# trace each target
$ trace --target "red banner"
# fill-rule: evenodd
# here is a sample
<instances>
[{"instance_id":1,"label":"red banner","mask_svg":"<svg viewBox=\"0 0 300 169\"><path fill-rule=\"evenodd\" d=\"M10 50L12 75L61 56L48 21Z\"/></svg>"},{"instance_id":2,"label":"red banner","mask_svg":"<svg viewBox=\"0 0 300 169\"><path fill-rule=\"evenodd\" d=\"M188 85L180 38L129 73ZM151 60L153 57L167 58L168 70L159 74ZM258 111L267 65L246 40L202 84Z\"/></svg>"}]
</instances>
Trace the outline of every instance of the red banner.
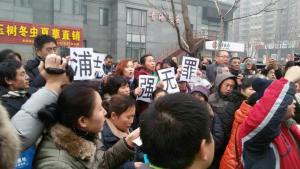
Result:
<instances>
[{"instance_id":1,"label":"red banner","mask_svg":"<svg viewBox=\"0 0 300 169\"><path fill-rule=\"evenodd\" d=\"M19 44L32 45L35 37L40 34L49 35L56 39L58 46L75 47L82 47L83 45L83 32L81 28L66 27L49 25L41 24L37 24L17 22L5 21L0 21L0 43Z\"/></svg>"}]
</instances>

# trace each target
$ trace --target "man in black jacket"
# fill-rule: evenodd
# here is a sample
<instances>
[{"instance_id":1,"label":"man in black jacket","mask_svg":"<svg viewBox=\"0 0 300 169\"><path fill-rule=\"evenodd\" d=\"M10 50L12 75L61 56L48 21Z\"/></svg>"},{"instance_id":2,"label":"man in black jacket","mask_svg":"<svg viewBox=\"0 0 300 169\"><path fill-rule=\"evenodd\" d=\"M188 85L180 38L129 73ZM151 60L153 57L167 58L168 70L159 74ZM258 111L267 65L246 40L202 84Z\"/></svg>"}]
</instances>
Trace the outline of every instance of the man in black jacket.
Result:
<instances>
[{"instance_id":1,"label":"man in black jacket","mask_svg":"<svg viewBox=\"0 0 300 169\"><path fill-rule=\"evenodd\" d=\"M221 66L222 68L223 66L228 64L228 61L229 57L230 57L228 52L224 50L219 50L221 51L217 51L217 54L215 60L217 61L213 64L209 64L211 65L206 66L206 75L209 81L212 83L214 82L217 74L217 68Z\"/></svg>"},{"instance_id":2,"label":"man in black jacket","mask_svg":"<svg viewBox=\"0 0 300 169\"><path fill-rule=\"evenodd\" d=\"M38 88L42 87L45 85L45 81L40 74L38 68L39 65L41 60L44 60L45 57L50 54L56 53L57 48L57 44L56 40L52 37L47 35L39 35L35 38L34 42L34 46L36 53L36 58L28 61L25 67L26 71L30 78L30 86Z\"/></svg>"},{"instance_id":3,"label":"man in black jacket","mask_svg":"<svg viewBox=\"0 0 300 169\"><path fill-rule=\"evenodd\" d=\"M7 110L9 113L10 117L14 116L20 109L21 107L35 90L31 87L29 91L29 77L26 73L24 68L21 63L15 60L11 59L0 63L0 98L3 105Z\"/></svg>"}]
</instances>

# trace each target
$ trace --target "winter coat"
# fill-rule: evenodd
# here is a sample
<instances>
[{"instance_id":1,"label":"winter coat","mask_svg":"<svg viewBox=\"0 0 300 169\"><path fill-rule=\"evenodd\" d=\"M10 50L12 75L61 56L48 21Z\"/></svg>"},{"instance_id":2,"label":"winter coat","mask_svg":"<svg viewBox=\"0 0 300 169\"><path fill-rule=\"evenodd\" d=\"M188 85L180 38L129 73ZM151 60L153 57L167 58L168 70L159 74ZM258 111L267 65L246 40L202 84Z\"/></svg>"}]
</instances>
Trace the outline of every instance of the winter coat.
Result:
<instances>
[{"instance_id":1,"label":"winter coat","mask_svg":"<svg viewBox=\"0 0 300 169\"><path fill-rule=\"evenodd\" d=\"M38 68L39 65L41 60L39 57L34 58L36 59L30 60L28 61L25 67L25 69L27 73L30 78L30 86L34 87L39 88L43 87L46 83L46 82L40 74Z\"/></svg>"},{"instance_id":2,"label":"winter coat","mask_svg":"<svg viewBox=\"0 0 300 169\"><path fill-rule=\"evenodd\" d=\"M132 126L134 130L135 129L138 128L139 124L139 117L142 112L148 108L149 104L149 103L139 100L136 103L136 112L134 122ZM155 73L149 71L143 67L138 67L137 69L136 67L134 74L134 78L136 79L136 83L138 84L139 76L142 75L152 75Z\"/></svg>"},{"instance_id":3,"label":"winter coat","mask_svg":"<svg viewBox=\"0 0 300 169\"><path fill-rule=\"evenodd\" d=\"M20 141L12 125L8 116L8 113L2 105L0 103L0 168L3 169L10 169L14 168L15 165L17 160L16 160L19 155L20 147Z\"/></svg>"},{"instance_id":4,"label":"winter coat","mask_svg":"<svg viewBox=\"0 0 300 169\"><path fill-rule=\"evenodd\" d=\"M104 152L101 147L103 146L99 138L95 138L95 140L91 141L85 139L77 135L70 129L60 124L56 124L47 132L39 146L36 158L35 157L34 168L39 169L59 169L63 168L68 169L112 169L117 167L121 164L125 162L134 153L127 146L124 139L121 140L108 150Z\"/></svg>"},{"instance_id":5,"label":"winter coat","mask_svg":"<svg viewBox=\"0 0 300 169\"><path fill-rule=\"evenodd\" d=\"M113 72L114 69L114 65L108 66L104 64L103 65L103 70L106 75Z\"/></svg>"},{"instance_id":6,"label":"winter coat","mask_svg":"<svg viewBox=\"0 0 300 169\"><path fill-rule=\"evenodd\" d=\"M21 140L22 145L22 149L24 150L30 147L35 144L35 143L41 135L42 132L44 128L44 124L38 119L38 115L37 114L40 109L45 108L46 105L49 105L56 102L58 97L58 94L48 89L44 88L40 89L35 93L24 103L19 111L12 117L11 121L15 128L19 137Z\"/></svg>"},{"instance_id":7,"label":"winter coat","mask_svg":"<svg viewBox=\"0 0 300 169\"><path fill-rule=\"evenodd\" d=\"M225 147L226 146L229 140L231 133L233 123L235 115L235 113L240 107L244 100L245 102L246 98L247 97L243 96L240 92L234 90L233 92L228 99L229 101L225 109L225 112L220 114L219 115L224 128L223 130L224 132Z\"/></svg>"},{"instance_id":8,"label":"winter coat","mask_svg":"<svg viewBox=\"0 0 300 169\"><path fill-rule=\"evenodd\" d=\"M215 114L215 116L212 122L212 133L215 140L216 140L215 145L215 152L214 159L211 166L210 165L210 169L218 169L219 167L219 163L220 161L226 146L227 140L225 136L226 132L225 131L225 126L228 126L228 123L230 123L230 117L234 115L228 115L228 116L225 120L226 114L228 112L225 111L229 103L234 100L233 94L227 96L223 96L220 92L220 88L222 83L226 80L230 78L235 78L235 76L231 74L225 73L224 74L220 74L216 77L215 84L215 93L209 96L208 101L208 102L211 106Z\"/></svg>"},{"instance_id":9,"label":"winter coat","mask_svg":"<svg viewBox=\"0 0 300 169\"><path fill-rule=\"evenodd\" d=\"M117 130L113 125L112 123L108 124L110 122L106 120L104 124L103 128L101 132L102 140L104 147L103 145L104 150L108 150L110 148L118 142L122 136L117 137L114 133L113 130L115 133L119 133L121 131L116 131ZM119 169L135 169L134 165L135 159L132 157L119 167ZM142 154L141 156L143 156ZM111 126L113 127L110 127Z\"/></svg>"},{"instance_id":10,"label":"winter coat","mask_svg":"<svg viewBox=\"0 0 300 169\"><path fill-rule=\"evenodd\" d=\"M143 67L139 67L135 69L134 74L134 78L138 81L139 80L139 76L142 75L151 75L152 72L149 71Z\"/></svg>"},{"instance_id":11,"label":"winter coat","mask_svg":"<svg viewBox=\"0 0 300 169\"><path fill-rule=\"evenodd\" d=\"M208 102L211 106L214 112L219 114L220 113L224 113L225 109L226 108L230 98L230 96L223 96L220 92L220 88L222 83L226 80L230 78L235 78L235 76L231 74L225 73L226 74L221 74L217 76L214 86L215 86L215 92L209 96L208 101Z\"/></svg>"},{"instance_id":12,"label":"winter coat","mask_svg":"<svg viewBox=\"0 0 300 169\"><path fill-rule=\"evenodd\" d=\"M24 94L20 94L16 92L9 91L9 90L5 88L1 88L0 91L0 97L2 104L6 109L8 111L9 115L10 118L14 116L21 108L21 107L29 98L36 90L36 89L31 87L26 91L24 91Z\"/></svg>"},{"instance_id":13,"label":"winter coat","mask_svg":"<svg viewBox=\"0 0 300 169\"><path fill-rule=\"evenodd\" d=\"M206 75L208 80L212 83L215 81L217 72L216 72L218 65L214 63L214 64L207 65L206 68Z\"/></svg>"},{"instance_id":14,"label":"winter coat","mask_svg":"<svg viewBox=\"0 0 300 169\"><path fill-rule=\"evenodd\" d=\"M275 80L265 91L263 96L254 106L248 116L243 122L238 129L239 151L242 167L246 169L252 168L285 169L297 169L300 165L299 150L298 146L300 141L299 128L288 128L283 121L286 113L288 105L292 103L295 93L295 84L283 78L279 80Z\"/></svg>"},{"instance_id":15,"label":"winter coat","mask_svg":"<svg viewBox=\"0 0 300 169\"><path fill-rule=\"evenodd\" d=\"M242 74L242 71L241 70L237 70L230 68L229 70L231 74L236 75L234 76L239 76L237 75Z\"/></svg>"},{"instance_id":16,"label":"winter coat","mask_svg":"<svg viewBox=\"0 0 300 169\"><path fill-rule=\"evenodd\" d=\"M239 142L237 136L237 132L239 127L246 118L248 115L252 107L245 102L247 101L244 101L240 107L235 113L235 118L232 127L230 139L222 158L220 165L220 169L235 169L239 167L240 161L238 151L238 147Z\"/></svg>"},{"instance_id":17,"label":"winter coat","mask_svg":"<svg viewBox=\"0 0 300 169\"><path fill-rule=\"evenodd\" d=\"M2 88L1 89L0 93L0 98L3 105L9 113L11 119L21 108L22 105L28 100L32 93L33 93L37 90L34 88L30 88L26 91L9 91L8 89ZM20 155L17 160L16 169L31 169L32 167L32 162L34 157L35 151L36 149L34 144L33 146L32 146L28 149L20 154Z\"/></svg>"}]
</instances>

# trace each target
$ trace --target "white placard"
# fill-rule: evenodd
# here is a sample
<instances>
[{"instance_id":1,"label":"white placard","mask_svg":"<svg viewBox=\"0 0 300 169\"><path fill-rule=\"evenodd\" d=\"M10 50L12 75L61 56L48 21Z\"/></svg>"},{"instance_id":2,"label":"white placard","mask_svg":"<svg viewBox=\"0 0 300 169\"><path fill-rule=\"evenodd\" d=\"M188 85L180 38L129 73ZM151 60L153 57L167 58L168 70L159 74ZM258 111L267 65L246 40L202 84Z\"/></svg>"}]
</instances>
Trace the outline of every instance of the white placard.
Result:
<instances>
[{"instance_id":1,"label":"white placard","mask_svg":"<svg viewBox=\"0 0 300 169\"><path fill-rule=\"evenodd\" d=\"M185 81L189 82L192 78L192 77L196 77L197 76L197 72L199 64L199 59L195 58L189 57L184 56L182 62L182 70L180 78L180 81Z\"/></svg>"},{"instance_id":2,"label":"white placard","mask_svg":"<svg viewBox=\"0 0 300 169\"><path fill-rule=\"evenodd\" d=\"M102 78L105 74L103 69L104 61L105 58L107 54L99 53L93 53L93 58L95 73L95 77L98 78Z\"/></svg>"},{"instance_id":3,"label":"white placard","mask_svg":"<svg viewBox=\"0 0 300 169\"><path fill-rule=\"evenodd\" d=\"M169 68L158 70L158 74L161 82L163 82L164 86L164 91L165 89L168 93L172 94L170 93L176 93L180 91L177 83L175 75L175 71L174 67L170 67L172 68Z\"/></svg>"},{"instance_id":4,"label":"white placard","mask_svg":"<svg viewBox=\"0 0 300 169\"><path fill-rule=\"evenodd\" d=\"M71 60L70 64L75 73L74 80L87 80L94 79L95 72L93 60L93 49L91 48L70 48L70 54Z\"/></svg>"},{"instance_id":5,"label":"white placard","mask_svg":"<svg viewBox=\"0 0 300 169\"><path fill-rule=\"evenodd\" d=\"M156 90L156 86L157 80L158 78L153 76L147 75L140 75L139 78L139 87L141 87L143 91L141 95L142 96L137 97L137 100L139 100L150 103L151 101L152 93Z\"/></svg>"}]
</instances>

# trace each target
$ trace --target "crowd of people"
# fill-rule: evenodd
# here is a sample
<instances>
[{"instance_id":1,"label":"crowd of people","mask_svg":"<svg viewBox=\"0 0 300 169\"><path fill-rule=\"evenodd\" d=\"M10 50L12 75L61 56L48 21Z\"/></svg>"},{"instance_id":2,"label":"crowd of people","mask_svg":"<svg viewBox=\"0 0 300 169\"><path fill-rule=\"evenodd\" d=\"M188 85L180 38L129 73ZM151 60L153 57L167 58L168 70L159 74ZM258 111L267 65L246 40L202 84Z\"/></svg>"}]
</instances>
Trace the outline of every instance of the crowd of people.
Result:
<instances>
[{"instance_id":1,"label":"crowd of people","mask_svg":"<svg viewBox=\"0 0 300 169\"><path fill-rule=\"evenodd\" d=\"M153 55L147 53L138 60L123 59L114 66L111 54L106 56L103 67L104 77L81 81L74 80L74 72L68 63L69 57L62 57L57 54L57 41L48 35L39 35L34 39L35 58L23 65L22 55L10 49L2 50L0 56L0 169L32 169L56 169L60 168L71 169L189 169L250 169L270 168L295 169L300 167L300 129L298 125L300 121L300 68L292 61L282 66L274 59L270 58L264 68L258 70L252 58L247 57L242 60L238 57L231 57L228 51L218 50L214 62L205 57L201 59L194 81L181 80L182 68L176 57L164 59L158 63ZM143 94L143 89L139 84L139 76L144 75L158 76L157 70L174 67L179 92L171 94L164 90L166 84L158 80L151 98L151 103L135 99ZM137 144L140 137L142 144Z\"/></svg>"}]
</instances>

